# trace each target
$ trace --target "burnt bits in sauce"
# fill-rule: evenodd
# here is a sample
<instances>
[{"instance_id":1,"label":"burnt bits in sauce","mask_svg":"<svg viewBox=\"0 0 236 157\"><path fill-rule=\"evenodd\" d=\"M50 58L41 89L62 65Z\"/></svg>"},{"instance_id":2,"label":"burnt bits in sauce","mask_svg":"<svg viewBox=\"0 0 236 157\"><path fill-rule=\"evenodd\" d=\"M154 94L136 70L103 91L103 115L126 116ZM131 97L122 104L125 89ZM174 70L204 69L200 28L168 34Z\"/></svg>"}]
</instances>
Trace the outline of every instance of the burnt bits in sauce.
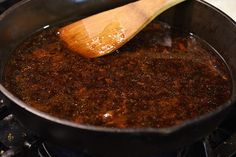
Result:
<instances>
[{"instance_id":1,"label":"burnt bits in sauce","mask_svg":"<svg viewBox=\"0 0 236 157\"><path fill-rule=\"evenodd\" d=\"M151 24L127 44L116 52L110 55L93 59L88 59L72 52L61 42L58 36L56 27L44 30L25 40L14 52L10 59L5 71L5 86L12 92L30 106L56 117L82 124L86 124L99 126L123 128L138 128L151 127L156 128L167 127L179 124L186 120L193 118L212 111L230 99L231 93L231 79L227 68L224 63L208 45L195 36L172 29L167 24L161 23Z\"/></svg>"}]
</instances>

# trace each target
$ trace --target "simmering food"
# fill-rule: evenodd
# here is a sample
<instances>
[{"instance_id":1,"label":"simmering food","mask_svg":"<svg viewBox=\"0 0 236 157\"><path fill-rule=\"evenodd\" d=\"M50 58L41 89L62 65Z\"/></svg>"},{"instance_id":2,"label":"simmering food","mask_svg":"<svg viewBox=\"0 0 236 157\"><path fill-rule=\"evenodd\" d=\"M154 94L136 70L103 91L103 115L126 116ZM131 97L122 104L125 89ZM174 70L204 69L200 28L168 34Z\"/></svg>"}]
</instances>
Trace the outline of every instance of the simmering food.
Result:
<instances>
[{"instance_id":1,"label":"simmering food","mask_svg":"<svg viewBox=\"0 0 236 157\"><path fill-rule=\"evenodd\" d=\"M99 126L125 128L138 128L151 127L156 128L167 127L179 124L186 120L193 118L212 111L230 99L232 89L231 79L227 67L221 59L211 47L197 37L191 34L183 33L171 28L166 24L160 23L151 24L131 41L113 54L99 58L89 59L82 57L77 54L70 51L65 44L60 41L56 28L52 28L44 30L34 35L23 42L19 47L15 49L5 70L5 86L12 92L27 104L39 110L54 116L81 124L86 124Z\"/></svg>"}]
</instances>

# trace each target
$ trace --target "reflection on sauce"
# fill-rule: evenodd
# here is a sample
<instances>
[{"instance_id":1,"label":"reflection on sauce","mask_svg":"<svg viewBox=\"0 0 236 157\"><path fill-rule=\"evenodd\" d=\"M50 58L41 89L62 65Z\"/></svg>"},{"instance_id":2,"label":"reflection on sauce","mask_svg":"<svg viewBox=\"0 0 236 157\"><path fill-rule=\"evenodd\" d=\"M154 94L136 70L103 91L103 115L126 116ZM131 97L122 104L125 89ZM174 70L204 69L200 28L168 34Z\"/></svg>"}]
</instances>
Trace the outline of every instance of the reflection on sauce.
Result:
<instances>
[{"instance_id":1,"label":"reflection on sauce","mask_svg":"<svg viewBox=\"0 0 236 157\"><path fill-rule=\"evenodd\" d=\"M222 61L209 46L194 36L187 34L182 34L170 29L169 25L162 24L151 24L132 40L118 51L110 55L93 59L88 59L71 52L59 39L57 33L58 29L47 29L31 37L23 43L15 50L5 71L6 79L5 86L26 103L42 111L54 116L81 124L88 124L109 127L128 128L126 127L136 128L151 127L156 128L167 127L179 124L184 121L212 111L230 99L232 89L230 76L226 67ZM122 30L117 36L122 38ZM114 43L118 41L114 36ZM110 25L108 29L114 28Z\"/></svg>"},{"instance_id":2,"label":"reflection on sauce","mask_svg":"<svg viewBox=\"0 0 236 157\"><path fill-rule=\"evenodd\" d=\"M100 56L104 54L106 54L117 49L120 44L124 41L126 37L124 28L117 22L112 22L97 34L98 33L90 32L94 30L87 30L83 22L80 21L75 24L70 25L64 28L59 31L60 36L70 49L75 52L85 52L85 54L80 54L86 56L84 57L89 57ZM74 30L74 25L76 25L76 27ZM83 39L79 41L78 40L78 39Z\"/></svg>"}]
</instances>

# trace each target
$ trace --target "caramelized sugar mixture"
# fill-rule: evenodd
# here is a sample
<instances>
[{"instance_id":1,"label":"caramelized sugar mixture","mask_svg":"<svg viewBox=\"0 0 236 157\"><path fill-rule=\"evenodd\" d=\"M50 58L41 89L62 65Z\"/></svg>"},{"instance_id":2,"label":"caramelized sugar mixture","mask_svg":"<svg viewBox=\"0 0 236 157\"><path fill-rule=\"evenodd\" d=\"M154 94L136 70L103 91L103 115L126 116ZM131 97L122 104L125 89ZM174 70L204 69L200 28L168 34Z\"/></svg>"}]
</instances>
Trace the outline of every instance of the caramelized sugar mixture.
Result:
<instances>
[{"instance_id":1,"label":"caramelized sugar mixture","mask_svg":"<svg viewBox=\"0 0 236 157\"><path fill-rule=\"evenodd\" d=\"M161 23L150 25L125 46L114 53L108 56L92 59L84 58L68 50L64 44L58 39L57 29L53 28L45 30L31 37L22 43L14 52L5 71L5 86L26 103L39 110L60 118L82 124L86 124L109 127L128 128L136 128L151 127L155 128L166 127L182 123L184 121L212 111L230 99L232 90L230 75L224 63L209 46L193 35L180 33L171 29L168 25Z\"/></svg>"}]
</instances>

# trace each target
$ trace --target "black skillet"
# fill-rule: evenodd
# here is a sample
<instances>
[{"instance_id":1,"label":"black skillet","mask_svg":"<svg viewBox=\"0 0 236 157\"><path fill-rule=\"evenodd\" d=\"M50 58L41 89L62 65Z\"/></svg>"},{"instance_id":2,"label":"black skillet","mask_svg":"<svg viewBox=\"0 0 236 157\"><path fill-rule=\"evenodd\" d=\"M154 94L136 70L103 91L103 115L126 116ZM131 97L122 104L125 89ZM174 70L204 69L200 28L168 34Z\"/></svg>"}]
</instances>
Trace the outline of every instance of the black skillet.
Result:
<instances>
[{"instance_id":1,"label":"black skillet","mask_svg":"<svg viewBox=\"0 0 236 157\"><path fill-rule=\"evenodd\" d=\"M5 89L2 83L4 65L5 65L13 48L23 40L27 36L46 25L57 23L66 19L74 19L84 16L106 9L130 2L131 0L43 0L24 0L11 8L0 16L0 76L1 80L0 89L5 96L5 100L12 111L24 126L34 131L47 138L50 142L80 150L100 156L115 157L129 157L134 156L147 157L162 152L171 151L192 143L200 139L216 128L219 124L226 116L232 108L235 108L235 101L236 95L233 91L232 99L213 112L191 120L187 121L180 125L168 128L156 129L151 128L139 129L125 129L109 128L81 125L53 117L29 107ZM190 0L167 11L157 18L171 25L196 34L209 43L220 53L228 65L232 73L233 85L234 90L236 87L236 25L231 19L221 12L208 4L199 0L193 1Z\"/></svg>"}]
</instances>

